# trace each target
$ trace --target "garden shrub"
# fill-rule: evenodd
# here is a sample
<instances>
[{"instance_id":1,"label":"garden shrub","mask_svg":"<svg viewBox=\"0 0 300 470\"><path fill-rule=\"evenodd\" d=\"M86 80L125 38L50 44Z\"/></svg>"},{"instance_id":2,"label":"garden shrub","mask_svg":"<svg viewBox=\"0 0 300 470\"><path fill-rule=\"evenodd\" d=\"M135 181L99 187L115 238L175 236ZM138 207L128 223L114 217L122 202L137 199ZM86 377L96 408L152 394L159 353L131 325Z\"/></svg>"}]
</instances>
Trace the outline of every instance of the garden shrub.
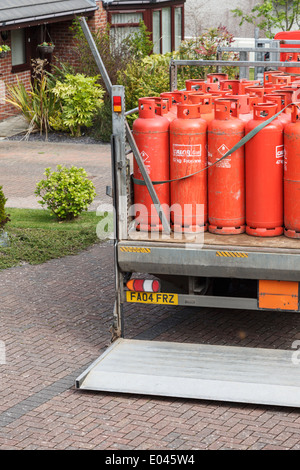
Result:
<instances>
[{"instance_id":1,"label":"garden shrub","mask_svg":"<svg viewBox=\"0 0 300 470\"><path fill-rule=\"evenodd\" d=\"M46 137L51 127L50 122L58 112L59 106L57 98L52 92L51 85L46 70L47 60L36 59L32 60L33 74L33 81L30 85L29 93L26 89L23 83L19 81L14 85L8 88L6 101L18 109L29 123L29 132L37 130L41 133L46 132Z\"/></svg>"},{"instance_id":2,"label":"garden shrub","mask_svg":"<svg viewBox=\"0 0 300 470\"><path fill-rule=\"evenodd\" d=\"M171 58L171 53L165 54L156 54L146 57L141 60L132 62L128 64L127 68L119 73L119 84L125 87L126 110L135 109L138 105L138 99L142 97L153 96L158 96L163 92L169 91L169 66ZM128 119L130 123L137 115L132 115Z\"/></svg>"},{"instance_id":3,"label":"garden shrub","mask_svg":"<svg viewBox=\"0 0 300 470\"><path fill-rule=\"evenodd\" d=\"M7 200L4 195L2 188L2 186L0 186L0 231L3 230L3 229L6 224L6 223L10 221L9 215L6 213L5 206Z\"/></svg>"},{"instance_id":4,"label":"garden shrub","mask_svg":"<svg viewBox=\"0 0 300 470\"><path fill-rule=\"evenodd\" d=\"M88 77L83 74L75 74L77 75L66 74L64 81L57 81L55 86L51 91L59 100L61 108L60 114L50 120L51 126L56 130L63 130L68 129L73 136L81 136L81 126L91 127L93 123L93 118L97 111L101 106L103 102L102 98L105 92L100 85L96 83L99 77L98 76Z\"/></svg>"},{"instance_id":5,"label":"garden shrub","mask_svg":"<svg viewBox=\"0 0 300 470\"><path fill-rule=\"evenodd\" d=\"M231 46L234 40L234 36L228 31L226 27L220 26L219 27L207 29L203 34L195 38L185 40L181 42L176 58L184 60L217 60L217 53L218 47L227 47ZM181 67L179 72L185 79L190 78L206 78L207 74L215 72L216 70L215 66L203 66L199 67ZM222 71L228 74L229 78L235 78L238 73L238 68L230 66L231 67L222 67ZM222 55L223 60L237 60L238 58L237 53L227 52Z\"/></svg>"},{"instance_id":6,"label":"garden shrub","mask_svg":"<svg viewBox=\"0 0 300 470\"><path fill-rule=\"evenodd\" d=\"M55 214L58 219L63 220L70 220L79 216L83 211L87 211L89 206L95 198L96 194L94 184L88 179L86 171L82 168L78 168L74 166L67 168L59 164L56 171L51 172L51 168L46 168L44 174L47 178L37 183L35 194L42 198L38 202L43 206L45 206Z\"/></svg>"}]
</instances>

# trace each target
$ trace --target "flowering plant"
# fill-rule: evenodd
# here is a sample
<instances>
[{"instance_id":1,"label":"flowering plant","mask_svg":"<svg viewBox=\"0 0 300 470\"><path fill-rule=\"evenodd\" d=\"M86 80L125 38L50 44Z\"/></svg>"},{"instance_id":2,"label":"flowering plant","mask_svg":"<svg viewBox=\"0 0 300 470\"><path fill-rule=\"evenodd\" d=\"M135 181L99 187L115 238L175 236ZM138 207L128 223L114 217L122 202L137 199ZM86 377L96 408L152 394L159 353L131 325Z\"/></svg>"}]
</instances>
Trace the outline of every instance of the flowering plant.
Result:
<instances>
[{"instance_id":1,"label":"flowering plant","mask_svg":"<svg viewBox=\"0 0 300 470\"><path fill-rule=\"evenodd\" d=\"M11 50L9 46L5 45L0 45L0 53L3 52L3 53L8 52Z\"/></svg>"},{"instance_id":2,"label":"flowering plant","mask_svg":"<svg viewBox=\"0 0 300 470\"><path fill-rule=\"evenodd\" d=\"M39 47L54 47L54 44L51 42L44 42L40 44L39 43Z\"/></svg>"},{"instance_id":3,"label":"flowering plant","mask_svg":"<svg viewBox=\"0 0 300 470\"><path fill-rule=\"evenodd\" d=\"M228 31L226 27L220 25L219 27L206 30L203 34L195 38L182 41L178 53L180 59L191 60L216 60L219 47L230 47L234 41L233 35ZM198 74L196 78L204 78L206 73L211 73L215 71L214 67L196 67L190 72ZM237 60L238 56L234 53L230 52L222 55L223 60ZM224 68L224 72L234 76L238 72L232 67Z\"/></svg>"}]
</instances>

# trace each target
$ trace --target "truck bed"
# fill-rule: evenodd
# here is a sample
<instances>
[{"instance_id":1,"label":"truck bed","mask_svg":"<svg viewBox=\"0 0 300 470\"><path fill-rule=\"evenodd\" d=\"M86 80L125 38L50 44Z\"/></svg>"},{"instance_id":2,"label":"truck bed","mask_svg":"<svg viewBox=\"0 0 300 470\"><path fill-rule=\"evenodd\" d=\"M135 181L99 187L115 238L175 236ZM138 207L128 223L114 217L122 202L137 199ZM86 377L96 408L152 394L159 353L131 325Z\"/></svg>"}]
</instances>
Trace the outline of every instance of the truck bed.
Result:
<instances>
[{"instance_id":1,"label":"truck bed","mask_svg":"<svg viewBox=\"0 0 300 470\"><path fill-rule=\"evenodd\" d=\"M256 237L245 234L247 233L235 235L221 235L205 232L197 236L193 235L175 235L173 232L169 235L155 234L146 232L130 231L129 234L129 239L133 241L140 242L183 244L198 244L202 242L204 247L218 247L222 250L244 248L276 251L283 252L300 253L300 239L293 239L283 236L285 235L274 237Z\"/></svg>"},{"instance_id":2,"label":"truck bed","mask_svg":"<svg viewBox=\"0 0 300 470\"><path fill-rule=\"evenodd\" d=\"M173 233L166 235L154 233L130 231L127 240L119 240L118 245L118 262L121 270L128 272L134 272L191 276L224 277L229 277L247 279L263 279L293 281L300 281L300 240L288 238L284 236L266 238L250 236L246 234L232 235L217 235L206 232L197 236L191 236L183 235L179 238Z\"/></svg>"}]
</instances>

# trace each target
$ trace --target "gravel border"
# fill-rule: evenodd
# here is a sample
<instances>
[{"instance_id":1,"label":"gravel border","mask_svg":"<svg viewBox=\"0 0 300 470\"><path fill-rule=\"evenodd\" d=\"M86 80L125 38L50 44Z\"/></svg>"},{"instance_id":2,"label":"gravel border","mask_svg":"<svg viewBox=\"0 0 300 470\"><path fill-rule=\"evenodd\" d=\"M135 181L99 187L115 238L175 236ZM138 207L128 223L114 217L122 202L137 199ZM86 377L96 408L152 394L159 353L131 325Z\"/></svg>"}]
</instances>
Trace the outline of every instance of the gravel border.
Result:
<instances>
[{"instance_id":1,"label":"gravel border","mask_svg":"<svg viewBox=\"0 0 300 470\"><path fill-rule=\"evenodd\" d=\"M18 141L39 142L59 143L82 144L106 144L107 142L100 141L93 138L88 135L83 134L79 137L73 137L66 133L62 133L56 132L58 133L49 133L47 139L45 134L40 135L39 133L32 133L29 135L23 133L8 137L3 140L8 141Z\"/></svg>"}]
</instances>

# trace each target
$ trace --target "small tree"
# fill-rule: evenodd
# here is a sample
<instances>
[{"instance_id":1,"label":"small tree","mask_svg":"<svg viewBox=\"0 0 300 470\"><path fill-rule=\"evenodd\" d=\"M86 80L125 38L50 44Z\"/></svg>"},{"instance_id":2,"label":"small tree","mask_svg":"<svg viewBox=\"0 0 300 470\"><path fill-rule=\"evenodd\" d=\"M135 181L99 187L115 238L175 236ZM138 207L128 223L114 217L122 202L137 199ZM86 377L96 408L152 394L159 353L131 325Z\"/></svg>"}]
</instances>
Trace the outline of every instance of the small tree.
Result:
<instances>
[{"instance_id":1,"label":"small tree","mask_svg":"<svg viewBox=\"0 0 300 470\"><path fill-rule=\"evenodd\" d=\"M245 21L256 26L269 38L273 38L276 30L287 31L291 30L294 28L299 28L300 24L300 0L263 0L262 2L258 3L254 6L249 14L244 13L240 8L232 10L234 16L241 19L240 24L241 26Z\"/></svg>"}]
</instances>

